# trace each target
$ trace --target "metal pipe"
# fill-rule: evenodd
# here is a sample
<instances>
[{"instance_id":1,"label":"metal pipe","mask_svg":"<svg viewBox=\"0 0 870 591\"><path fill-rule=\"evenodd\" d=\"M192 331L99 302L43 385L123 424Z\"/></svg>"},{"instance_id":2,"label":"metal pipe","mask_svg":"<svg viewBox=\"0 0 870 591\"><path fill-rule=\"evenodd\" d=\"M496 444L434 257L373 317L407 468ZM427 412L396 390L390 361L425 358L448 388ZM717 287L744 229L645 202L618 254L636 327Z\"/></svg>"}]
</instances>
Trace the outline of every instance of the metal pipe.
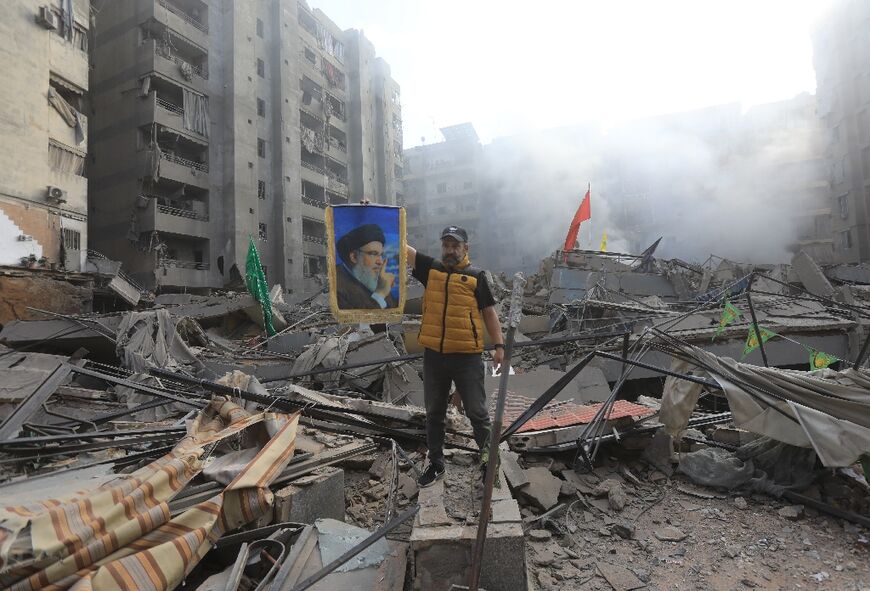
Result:
<instances>
[{"instance_id":1,"label":"metal pipe","mask_svg":"<svg viewBox=\"0 0 870 591\"><path fill-rule=\"evenodd\" d=\"M525 280L520 272L514 276L508 321L508 328L505 344L504 360L501 366L501 372L495 412L490 433L489 456L486 467L483 495L479 516L477 534L469 579L469 591L477 591L478 589L487 529L491 510L492 492L499 464L499 447L510 369L510 365L514 344L515 334L522 316L522 303Z\"/></svg>"}]
</instances>

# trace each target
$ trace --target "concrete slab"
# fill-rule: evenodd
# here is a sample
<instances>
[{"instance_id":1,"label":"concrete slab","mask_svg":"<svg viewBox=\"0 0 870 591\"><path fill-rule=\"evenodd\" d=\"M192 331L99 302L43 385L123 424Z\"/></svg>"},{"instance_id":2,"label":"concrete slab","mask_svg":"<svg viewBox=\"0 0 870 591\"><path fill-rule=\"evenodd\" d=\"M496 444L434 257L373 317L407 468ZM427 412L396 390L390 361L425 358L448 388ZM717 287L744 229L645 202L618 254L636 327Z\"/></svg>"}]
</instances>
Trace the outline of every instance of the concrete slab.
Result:
<instances>
[{"instance_id":1,"label":"concrete slab","mask_svg":"<svg viewBox=\"0 0 870 591\"><path fill-rule=\"evenodd\" d=\"M477 524L453 521L448 515L444 507L444 481L420 490L418 500L422 508L415 519L410 539L414 565L413 589L420 591L449 591L453 584L463 585L467 583L473 547L477 533ZM505 483L504 472L499 472L501 486L493 490L492 518L488 526L480 582L481 588L508 591L527 591L527 580L525 566L524 538L519 508Z\"/></svg>"},{"instance_id":2,"label":"concrete slab","mask_svg":"<svg viewBox=\"0 0 870 591\"><path fill-rule=\"evenodd\" d=\"M293 483L277 491L274 498L274 522L290 522L311 524L320 518L343 520L345 515L344 470L333 467L325 467L308 476Z\"/></svg>"}]
</instances>

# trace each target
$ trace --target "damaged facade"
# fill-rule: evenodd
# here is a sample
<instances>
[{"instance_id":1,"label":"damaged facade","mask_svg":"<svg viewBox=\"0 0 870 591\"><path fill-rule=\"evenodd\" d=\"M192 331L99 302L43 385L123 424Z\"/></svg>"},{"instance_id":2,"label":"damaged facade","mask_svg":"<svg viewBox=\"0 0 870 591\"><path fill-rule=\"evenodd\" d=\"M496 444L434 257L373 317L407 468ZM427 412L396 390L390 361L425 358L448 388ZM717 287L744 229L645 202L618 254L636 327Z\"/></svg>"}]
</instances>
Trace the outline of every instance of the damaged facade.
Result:
<instances>
[{"instance_id":1,"label":"damaged facade","mask_svg":"<svg viewBox=\"0 0 870 591\"><path fill-rule=\"evenodd\" d=\"M82 271L88 246L88 163L89 79L90 2L86 0L67 2L41 2L34 0L14 0L5 6L7 12L0 25L0 32L17 54L7 54L3 87L0 91L0 126L4 131L0 145L0 165L4 171L0 186L0 265L21 266Z\"/></svg>"},{"instance_id":2,"label":"damaged facade","mask_svg":"<svg viewBox=\"0 0 870 591\"><path fill-rule=\"evenodd\" d=\"M206 290L231 284L243 275L249 235L255 237L269 281L287 286L288 298L297 300L320 290L326 255L324 207L367 199L393 205L401 194L401 114L399 89L387 65L360 30L340 30L323 12L289 0L234 3L198 0L139 0L108 4L97 17L93 75L95 119L93 132L92 214L98 248L123 262L130 275L146 288ZM119 170L118 160L129 164Z\"/></svg>"}]
</instances>

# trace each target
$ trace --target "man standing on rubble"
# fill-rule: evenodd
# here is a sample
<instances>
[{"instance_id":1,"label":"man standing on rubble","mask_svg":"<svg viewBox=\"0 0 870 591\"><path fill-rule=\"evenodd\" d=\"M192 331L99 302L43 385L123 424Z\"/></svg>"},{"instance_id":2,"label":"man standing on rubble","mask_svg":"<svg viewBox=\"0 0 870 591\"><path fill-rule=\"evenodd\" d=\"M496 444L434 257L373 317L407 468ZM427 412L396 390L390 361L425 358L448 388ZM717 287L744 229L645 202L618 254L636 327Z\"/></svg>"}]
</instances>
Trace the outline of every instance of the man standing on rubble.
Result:
<instances>
[{"instance_id":1,"label":"man standing on rubble","mask_svg":"<svg viewBox=\"0 0 870 591\"><path fill-rule=\"evenodd\" d=\"M424 398L426 410L426 430L429 465L418 481L419 487L427 487L443 477L445 426L451 383L455 385L461 397L465 413L471 421L475 441L481 451L481 473L485 474L490 433L490 423L484 386L483 339L484 325L494 346L493 365L500 369L505 353L500 323L485 271L472 267L470 262L467 231L457 226L449 226L441 232L442 252L440 261L418 252L409 245L407 249L407 259L415 277L424 285L423 312L419 341L424 348Z\"/></svg>"}]
</instances>

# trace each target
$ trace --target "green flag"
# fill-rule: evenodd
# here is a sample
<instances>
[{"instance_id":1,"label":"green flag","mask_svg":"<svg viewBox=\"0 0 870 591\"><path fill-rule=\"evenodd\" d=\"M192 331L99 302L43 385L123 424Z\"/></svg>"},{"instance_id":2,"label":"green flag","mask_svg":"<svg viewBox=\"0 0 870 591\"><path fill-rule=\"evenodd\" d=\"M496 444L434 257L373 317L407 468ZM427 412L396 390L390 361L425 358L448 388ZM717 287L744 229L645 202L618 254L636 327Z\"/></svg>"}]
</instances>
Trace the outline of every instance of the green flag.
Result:
<instances>
[{"instance_id":1,"label":"green flag","mask_svg":"<svg viewBox=\"0 0 870 591\"><path fill-rule=\"evenodd\" d=\"M744 357L759 347L762 342L765 343L771 338L778 335L773 332L763 328L754 325L750 327L748 337L742 355ZM761 336L761 343L759 341L759 332Z\"/></svg>"},{"instance_id":2,"label":"green flag","mask_svg":"<svg viewBox=\"0 0 870 591\"><path fill-rule=\"evenodd\" d=\"M713 340L723 332L726 327L740 317L741 313L729 300L726 299L723 312L716 332L714 335Z\"/></svg>"},{"instance_id":3,"label":"green flag","mask_svg":"<svg viewBox=\"0 0 870 591\"><path fill-rule=\"evenodd\" d=\"M826 368L832 364L840 360L840 359L832 355L814 349L810 349L810 371Z\"/></svg>"},{"instance_id":4,"label":"green flag","mask_svg":"<svg viewBox=\"0 0 870 591\"><path fill-rule=\"evenodd\" d=\"M245 281L248 290L251 294L260 304L262 308L264 320L264 324L268 335L271 336L276 332L272 324L272 310L271 303L268 292L268 287L265 276L255 244L252 237L249 237L249 248L246 261L246 274Z\"/></svg>"}]
</instances>

